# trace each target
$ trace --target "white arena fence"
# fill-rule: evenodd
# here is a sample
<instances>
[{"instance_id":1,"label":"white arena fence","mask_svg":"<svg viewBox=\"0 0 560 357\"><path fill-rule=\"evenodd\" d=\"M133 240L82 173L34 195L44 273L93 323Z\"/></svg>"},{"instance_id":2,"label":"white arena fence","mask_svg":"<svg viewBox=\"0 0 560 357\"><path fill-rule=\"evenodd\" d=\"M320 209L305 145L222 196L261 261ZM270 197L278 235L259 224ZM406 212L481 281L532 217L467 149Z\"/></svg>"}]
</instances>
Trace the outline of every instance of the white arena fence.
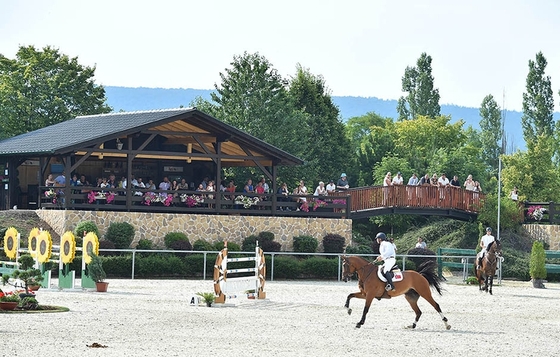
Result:
<instances>
[{"instance_id":1,"label":"white arena fence","mask_svg":"<svg viewBox=\"0 0 560 357\"><path fill-rule=\"evenodd\" d=\"M151 250L129 249L99 249L100 252L107 252L130 253L132 256L131 279L135 279L135 265L136 253L148 253L152 254L175 253L202 254L204 258L202 267L200 267L200 271L204 280L213 280L213 271L207 271L207 260L214 262L220 251L169 250ZM462 273L464 282L470 273L472 273L472 265L476 256L420 255L415 255L397 254L397 260L402 259L402 269L405 270L406 260L410 258L438 258L460 262L463 264ZM331 256L337 257L338 261L338 273L337 280L341 282L342 262L341 257L346 254L334 253L309 253L287 252L264 252L266 260L270 260L270 277L266 280L274 282L274 259L278 256L295 256L299 255L324 257ZM375 254L347 254L352 255L360 256L372 261L379 255ZM502 276L502 264L500 260L498 271L496 273L499 285L501 284ZM255 252L239 251L230 251L229 254L252 255L254 256Z\"/></svg>"}]
</instances>

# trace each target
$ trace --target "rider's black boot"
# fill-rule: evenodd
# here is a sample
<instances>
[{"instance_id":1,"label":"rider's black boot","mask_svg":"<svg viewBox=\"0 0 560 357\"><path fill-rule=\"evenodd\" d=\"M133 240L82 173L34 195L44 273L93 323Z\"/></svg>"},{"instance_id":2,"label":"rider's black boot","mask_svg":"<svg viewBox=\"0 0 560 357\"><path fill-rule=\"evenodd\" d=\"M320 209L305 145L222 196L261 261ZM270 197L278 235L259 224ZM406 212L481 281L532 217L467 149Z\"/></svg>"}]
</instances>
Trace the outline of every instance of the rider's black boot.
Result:
<instances>
[{"instance_id":1,"label":"rider's black boot","mask_svg":"<svg viewBox=\"0 0 560 357\"><path fill-rule=\"evenodd\" d=\"M386 272L384 275L387 280L386 292L387 291L395 290L395 288L392 281L392 273L390 272Z\"/></svg>"}]
</instances>

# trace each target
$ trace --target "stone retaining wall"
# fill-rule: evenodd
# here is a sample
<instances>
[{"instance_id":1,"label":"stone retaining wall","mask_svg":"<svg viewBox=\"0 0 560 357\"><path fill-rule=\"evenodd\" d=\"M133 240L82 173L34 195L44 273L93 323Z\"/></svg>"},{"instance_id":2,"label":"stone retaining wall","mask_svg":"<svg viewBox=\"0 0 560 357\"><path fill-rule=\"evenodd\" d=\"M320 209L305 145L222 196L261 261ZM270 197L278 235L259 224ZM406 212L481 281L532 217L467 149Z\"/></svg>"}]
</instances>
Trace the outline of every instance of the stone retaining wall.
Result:
<instances>
[{"instance_id":1,"label":"stone retaining wall","mask_svg":"<svg viewBox=\"0 0 560 357\"><path fill-rule=\"evenodd\" d=\"M533 239L539 240L548 243L550 250L560 250L560 225L529 224L524 224L523 227L529 234Z\"/></svg>"},{"instance_id":2,"label":"stone retaining wall","mask_svg":"<svg viewBox=\"0 0 560 357\"><path fill-rule=\"evenodd\" d=\"M323 237L330 233L335 233L345 237L347 245L351 241L352 225L352 220L347 219L304 218L219 215L146 213L132 212L56 210L36 210L39 217L46 222L60 235L69 230L73 231L80 221L93 221L98 227L101 235L105 234L111 222L127 222L133 225L135 229L135 236L131 247L135 247L140 239L150 239L155 247L164 247L164 236L170 232L184 232L192 243L200 238L212 243L225 240L241 244L245 237L265 231L269 231L275 234L275 240L282 245L282 251L292 251L293 236L306 235L313 236L321 242Z\"/></svg>"}]
</instances>

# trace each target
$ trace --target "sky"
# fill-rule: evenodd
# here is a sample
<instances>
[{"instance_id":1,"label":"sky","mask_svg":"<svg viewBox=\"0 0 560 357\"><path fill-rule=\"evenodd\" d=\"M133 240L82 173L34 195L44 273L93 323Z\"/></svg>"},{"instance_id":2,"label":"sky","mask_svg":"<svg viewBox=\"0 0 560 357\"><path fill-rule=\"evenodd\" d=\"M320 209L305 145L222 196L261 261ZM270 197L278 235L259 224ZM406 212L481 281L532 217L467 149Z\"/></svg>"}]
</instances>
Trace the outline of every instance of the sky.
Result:
<instances>
[{"instance_id":1,"label":"sky","mask_svg":"<svg viewBox=\"0 0 560 357\"><path fill-rule=\"evenodd\" d=\"M431 56L435 88L439 89L442 103L478 108L486 95L492 94L500 106L510 110L521 110L529 61L541 50L548 62L546 73L551 77L556 111L560 109L560 0L482 0L456 1L440 0L360 1L302 0L264 1L222 0L200 1L178 0L145 1L113 0L82 1L66 0L0 0L0 54L13 59L20 46L55 47L62 53L78 58L79 64L96 67L95 82L105 86L211 89L221 82L219 73L230 67L234 57L247 52L263 55L284 78L294 77L297 63L323 77L332 95L397 99L402 96L401 79L407 66L414 66L423 51Z\"/></svg>"}]
</instances>

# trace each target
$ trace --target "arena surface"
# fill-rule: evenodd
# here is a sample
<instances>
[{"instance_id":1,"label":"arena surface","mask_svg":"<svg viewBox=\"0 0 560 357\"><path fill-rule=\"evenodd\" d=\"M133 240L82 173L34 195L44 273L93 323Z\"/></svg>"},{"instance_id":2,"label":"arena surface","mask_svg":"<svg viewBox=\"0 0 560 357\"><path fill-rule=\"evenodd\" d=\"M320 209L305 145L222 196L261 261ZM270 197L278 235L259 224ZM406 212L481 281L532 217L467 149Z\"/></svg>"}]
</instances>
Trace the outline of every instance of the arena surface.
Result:
<instances>
[{"instance_id":1,"label":"arena surface","mask_svg":"<svg viewBox=\"0 0 560 357\"><path fill-rule=\"evenodd\" d=\"M477 287L462 284L458 281L444 283L444 296L435 296L453 328L447 332L439 316L423 298L418 304L424 313L416 330L405 329L414 320L414 314L403 297L373 302L365 324L361 329L354 328L361 316L364 300L352 300L353 315L349 316L343 307L347 294L357 291L357 282L266 282L267 300L230 299L223 305L192 307L187 299L196 292L209 292L213 290L211 280L110 280L108 293L77 290L40 289L36 297L42 304L67 306L70 312L33 314L0 314L0 356L66 355L71 356L301 356L465 356L469 355L506 356L557 356L560 337L560 284L546 284L547 289L534 289L530 282L503 281L501 286L494 286L494 296L479 292ZM107 348L86 347L96 343Z\"/></svg>"}]
</instances>

